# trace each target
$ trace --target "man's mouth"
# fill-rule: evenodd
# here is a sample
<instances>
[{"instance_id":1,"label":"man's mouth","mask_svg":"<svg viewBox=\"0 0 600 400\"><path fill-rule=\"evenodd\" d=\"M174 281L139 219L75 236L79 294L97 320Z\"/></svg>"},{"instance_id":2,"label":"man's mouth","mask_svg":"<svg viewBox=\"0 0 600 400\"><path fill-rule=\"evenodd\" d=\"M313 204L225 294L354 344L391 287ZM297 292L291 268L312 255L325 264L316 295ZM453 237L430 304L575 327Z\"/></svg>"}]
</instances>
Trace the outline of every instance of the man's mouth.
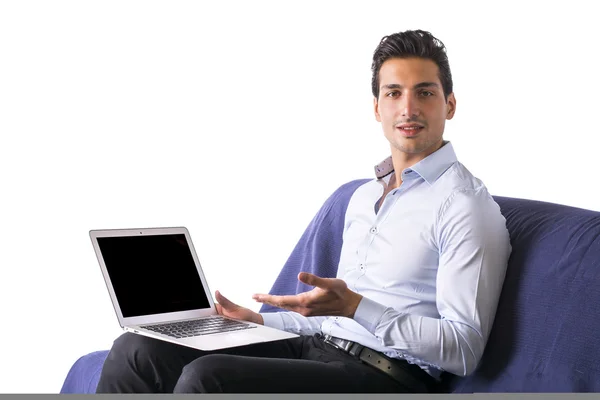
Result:
<instances>
[{"instance_id":1,"label":"man's mouth","mask_svg":"<svg viewBox=\"0 0 600 400\"><path fill-rule=\"evenodd\" d=\"M420 125L401 125L396 127L402 134L403 136L407 137L411 137L415 136L419 133L424 129L424 127Z\"/></svg>"}]
</instances>

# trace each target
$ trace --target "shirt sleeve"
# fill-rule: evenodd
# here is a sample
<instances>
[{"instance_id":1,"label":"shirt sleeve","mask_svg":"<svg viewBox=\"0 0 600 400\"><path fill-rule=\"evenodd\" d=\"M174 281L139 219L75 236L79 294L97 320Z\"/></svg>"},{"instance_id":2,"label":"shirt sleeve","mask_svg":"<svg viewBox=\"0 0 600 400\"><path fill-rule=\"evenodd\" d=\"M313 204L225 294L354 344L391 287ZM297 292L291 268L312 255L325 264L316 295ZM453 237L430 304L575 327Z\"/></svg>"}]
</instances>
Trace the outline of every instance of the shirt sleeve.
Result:
<instances>
[{"instance_id":1,"label":"shirt sleeve","mask_svg":"<svg viewBox=\"0 0 600 400\"><path fill-rule=\"evenodd\" d=\"M441 318L435 318L402 313L364 297L355 312L354 319L378 338L382 345L396 351L398 356L414 362L418 361L463 377L473 372L481 358L493 323L511 249L506 223L498 205L484 187L476 189L463 189L453 192L442 206L438 214L435 232L439 253L439 264L436 282L436 305Z\"/></svg>"},{"instance_id":2,"label":"shirt sleeve","mask_svg":"<svg viewBox=\"0 0 600 400\"><path fill-rule=\"evenodd\" d=\"M270 327L284 331L302 335L310 336L321 332L321 325L328 317L323 316L311 317L307 317L295 312L275 312L273 313L260 313L264 321L264 325Z\"/></svg>"}]
</instances>

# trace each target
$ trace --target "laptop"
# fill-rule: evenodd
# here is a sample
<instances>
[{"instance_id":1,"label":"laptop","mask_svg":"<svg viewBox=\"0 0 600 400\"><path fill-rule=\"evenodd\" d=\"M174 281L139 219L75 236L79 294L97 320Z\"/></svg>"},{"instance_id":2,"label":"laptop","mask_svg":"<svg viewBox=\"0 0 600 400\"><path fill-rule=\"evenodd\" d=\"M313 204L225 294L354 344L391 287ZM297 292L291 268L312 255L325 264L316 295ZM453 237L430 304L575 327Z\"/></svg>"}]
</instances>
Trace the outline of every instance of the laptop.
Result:
<instances>
[{"instance_id":1,"label":"laptop","mask_svg":"<svg viewBox=\"0 0 600 400\"><path fill-rule=\"evenodd\" d=\"M185 227L171 228L154 228L115 230L91 230L90 235L94 249L121 327L126 331L206 351L292 338L298 335L257 324L228 318L218 314L211 294L188 231Z\"/></svg>"}]
</instances>

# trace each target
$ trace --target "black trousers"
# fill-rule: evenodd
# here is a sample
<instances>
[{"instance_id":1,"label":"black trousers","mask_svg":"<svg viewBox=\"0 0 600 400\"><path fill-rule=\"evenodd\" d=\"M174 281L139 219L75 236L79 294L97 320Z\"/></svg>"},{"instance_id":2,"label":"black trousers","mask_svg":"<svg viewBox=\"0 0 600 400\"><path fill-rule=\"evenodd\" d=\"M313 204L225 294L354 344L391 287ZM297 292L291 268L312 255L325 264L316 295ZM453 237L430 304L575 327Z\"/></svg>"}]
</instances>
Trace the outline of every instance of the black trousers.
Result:
<instances>
[{"instance_id":1,"label":"black trousers","mask_svg":"<svg viewBox=\"0 0 600 400\"><path fill-rule=\"evenodd\" d=\"M325 343L317 336L302 336L291 339L206 352L126 332L116 340L105 362L96 393L313 393L391 393L410 392L410 388L394 380L386 374Z\"/></svg>"}]
</instances>

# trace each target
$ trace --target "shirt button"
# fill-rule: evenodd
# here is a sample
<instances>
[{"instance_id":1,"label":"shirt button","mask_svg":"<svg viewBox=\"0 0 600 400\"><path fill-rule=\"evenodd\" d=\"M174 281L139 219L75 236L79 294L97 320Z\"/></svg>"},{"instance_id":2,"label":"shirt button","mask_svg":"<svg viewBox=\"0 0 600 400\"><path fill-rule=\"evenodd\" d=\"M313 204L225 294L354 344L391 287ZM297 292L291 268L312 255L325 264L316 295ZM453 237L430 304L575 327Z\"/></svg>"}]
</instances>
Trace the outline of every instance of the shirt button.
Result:
<instances>
[{"instance_id":1,"label":"shirt button","mask_svg":"<svg viewBox=\"0 0 600 400\"><path fill-rule=\"evenodd\" d=\"M371 234L376 234L378 231L377 227L372 227L370 231Z\"/></svg>"}]
</instances>

